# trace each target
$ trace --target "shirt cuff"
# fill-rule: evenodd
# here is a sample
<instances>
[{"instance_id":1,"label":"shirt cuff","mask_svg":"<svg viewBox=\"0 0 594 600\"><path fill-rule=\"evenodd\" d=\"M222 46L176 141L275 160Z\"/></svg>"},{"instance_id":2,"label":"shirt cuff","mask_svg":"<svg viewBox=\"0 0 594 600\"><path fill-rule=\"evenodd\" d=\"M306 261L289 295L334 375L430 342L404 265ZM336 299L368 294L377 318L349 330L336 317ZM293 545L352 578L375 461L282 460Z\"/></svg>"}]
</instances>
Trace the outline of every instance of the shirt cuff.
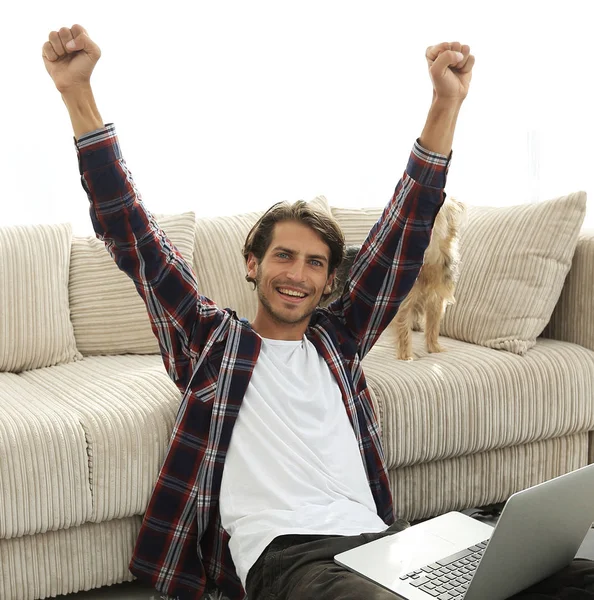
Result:
<instances>
[{"instance_id":1,"label":"shirt cuff","mask_svg":"<svg viewBox=\"0 0 594 600\"><path fill-rule=\"evenodd\" d=\"M109 123L102 128L83 134L77 141L75 136L74 141L79 162L79 170L81 175L86 171L92 170L122 159L122 155L114 123Z\"/></svg>"},{"instance_id":2,"label":"shirt cuff","mask_svg":"<svg viewBox=\"0 0 594 600\"><path fill-rule=\"evenodd\" d=\"M450 152L449 156L430 151L420 145L418 137L413 147L406 170L407 174L414 180L420 184L430 187L445 189L447 176L453 152Z\"/></svg>"}]
</instances>

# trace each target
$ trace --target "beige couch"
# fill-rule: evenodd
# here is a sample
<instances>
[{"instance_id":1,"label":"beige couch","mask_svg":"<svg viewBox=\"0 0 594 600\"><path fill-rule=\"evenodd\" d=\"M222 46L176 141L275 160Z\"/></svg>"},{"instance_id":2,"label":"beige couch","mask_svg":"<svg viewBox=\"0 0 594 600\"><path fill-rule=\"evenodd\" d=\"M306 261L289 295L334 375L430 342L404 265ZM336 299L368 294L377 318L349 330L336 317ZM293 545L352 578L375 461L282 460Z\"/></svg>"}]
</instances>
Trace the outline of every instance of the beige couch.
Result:
<instances>
[{"instance_id":1,"label":"beige couch","mask_svg":"<svg viewBox=\"0 0 594 600\"><path fill-rule=\"evenodd\" d=\"M69 225L0 229L0 374L0 599L36 599L132 580L128 566L134 542L166 449L181 395L166 373L144 307L131 282L115 266L104 247L95 237L72 237ZM411 520L460 509L503 501L513 492L589 463L593 458L594 406L594 232L582 232L568 255L570 268L547 329L523 354L442 336L446 352L435 355L424 352L422 333L414 333L415 362L397 362L390 331L385 333L363 362L381 425L397 515ZM240 246L259 213L196 221L193 213L157 219L167 235L193 265L203 294L251 319L255 315L256 297L244 276ZM348 243L360 243L382 210L332 210L345 231ZM459 337L454 321L447 325L448 314L443 324ZM322 196L315 202L328 206Z\"/></svg>"}]
</instances>

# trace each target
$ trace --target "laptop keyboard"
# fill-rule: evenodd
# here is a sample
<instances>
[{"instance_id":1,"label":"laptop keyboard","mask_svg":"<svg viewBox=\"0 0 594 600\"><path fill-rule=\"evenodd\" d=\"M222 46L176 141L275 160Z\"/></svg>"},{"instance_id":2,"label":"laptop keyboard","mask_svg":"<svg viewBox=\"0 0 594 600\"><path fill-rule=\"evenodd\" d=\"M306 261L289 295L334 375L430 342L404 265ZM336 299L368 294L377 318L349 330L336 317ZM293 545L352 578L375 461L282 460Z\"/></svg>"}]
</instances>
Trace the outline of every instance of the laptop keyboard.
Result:
<instances>
[{"instance_id":1,"label":"laptop keyboard","mask_svg":"<svg viewBox=\"0 0 594 600\"><path fill-rule=\"evenodd\" d=\"M400 579L425 592L438 600L461 600L464 596L484 551L487 545L488 539L482 542L420 569L401 576Z\"/></svg>"}]
</instances>

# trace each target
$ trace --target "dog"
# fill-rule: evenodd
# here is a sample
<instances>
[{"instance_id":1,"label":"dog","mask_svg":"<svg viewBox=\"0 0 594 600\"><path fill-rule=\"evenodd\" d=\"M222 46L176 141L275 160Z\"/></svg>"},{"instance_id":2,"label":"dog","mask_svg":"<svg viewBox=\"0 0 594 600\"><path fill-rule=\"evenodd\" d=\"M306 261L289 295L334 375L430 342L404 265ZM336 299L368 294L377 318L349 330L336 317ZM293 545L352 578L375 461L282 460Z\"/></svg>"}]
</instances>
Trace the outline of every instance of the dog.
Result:
<instances>
[{"instance_id":1,"label":"dog","mask_svg":"<svg viewBox=\"0 0 594 600\"><path fill-rule=\"evenodd\" d=\"M429 353L443 352L444 348L438 342L440 323L448 305L456 302L454 294L459 275L459 235L466 216L466 207L461 201L447 197L436 217L429 244L424 254L423 263L416 281L411 290L401 304L395 317L389 325L395 335L397 359L413 361L412 342L412 330L424 331L426 347ZM348 280L348 274L360 247L351 245L345 247L344 258L337 270L335 292L328 298L326 306L343 293Z\"/></svg>"}]
</instances>

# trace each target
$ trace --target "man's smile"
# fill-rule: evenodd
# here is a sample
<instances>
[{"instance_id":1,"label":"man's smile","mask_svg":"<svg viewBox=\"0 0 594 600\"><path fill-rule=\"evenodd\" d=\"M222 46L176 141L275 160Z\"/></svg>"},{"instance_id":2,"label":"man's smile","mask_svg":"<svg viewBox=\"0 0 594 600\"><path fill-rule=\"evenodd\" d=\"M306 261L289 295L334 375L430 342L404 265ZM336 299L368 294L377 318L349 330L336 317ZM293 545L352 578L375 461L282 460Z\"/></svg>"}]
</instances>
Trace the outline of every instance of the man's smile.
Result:
<instances>
[{"instance_id":1,"label":"man's smile","mask_svg":"<svg viewBox=\"0 0 594 600\"><path fill-rule=\"evenodd\" d=\"M282 299L289 302L298 303L307 298L308 294L300 290L288 287L277 287L276 291L284 298Z\"/></svg>"}]
</instances>

